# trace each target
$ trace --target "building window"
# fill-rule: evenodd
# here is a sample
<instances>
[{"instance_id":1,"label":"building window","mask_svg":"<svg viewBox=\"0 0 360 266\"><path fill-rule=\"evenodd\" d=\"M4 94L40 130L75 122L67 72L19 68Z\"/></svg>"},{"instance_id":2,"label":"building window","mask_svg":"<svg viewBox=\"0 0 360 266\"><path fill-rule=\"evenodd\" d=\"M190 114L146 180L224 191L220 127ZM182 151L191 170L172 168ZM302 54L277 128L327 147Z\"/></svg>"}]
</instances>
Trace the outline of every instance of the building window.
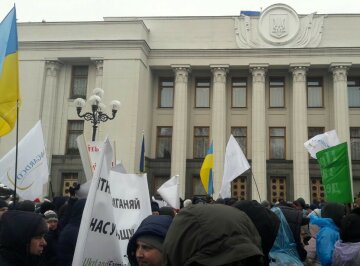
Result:
<instances>
[{"instance_id":1,"label":"building window","mask_svg":"<svg viewBox=\"0 0 360 266\"><path fill-rule=\"evenodd\" d=\"M238 199L239 200L246 200L247 198L247 181L246 183L247 178L245 176L241 176L232 181L232 197L234 197Z\"/></svg>"},{"instance_id":2,"label":"building window","mask_svg":"<svg viewBox=\"0 0 360 266\"><path fill-rule=\"evenodd\" d=\"M162 185L167 181L169 180L169 179L170 174L169 176L165 177L166 176L156 176L154 177L153 192L152 194L158 194L157 191L161 186Z\"/></svg>"},{"instance_id":3,"label":"building window","mask_svg":"<svg viewBox=\"0 0 360 266\"><path fill-rule=\"evenodd\" d=\"M232 107L235 108L243 108L247 107L247 97L246 99L247 91L247 82L246 78L235 78L233 79L232 80Z\"/></svg>"},{"instance_id":4,"label":"building window","mask_svg":"<svg viewBox=\"0 0 360 266\"><path fill-rule=\"evenodd\" d=\"M75 187L78 183L78 173L62 173L63 186L62 193L63 196L70 196L69 189L71 187Z\"/></svg>"},{"instance_id":5,"label":"building window","mask_svg":"<svg viewBox=\"0 0 360 266\"><path fill-rule=\"evenodd\" d=\"M195 107L198 108L209 108L210 106L210 79L208 78L206 79L198 79L196 80L195 97Z\"/></svg>"},{"instance_id":6,"label":"building window","mask_svg":"<svg viewBox=\"0 0 360 266\"><path fill-rule=\"evenodd\" d=\"M87 91L88 71L88 66L74 66L72 67L71 86L71 96L69 96L73 99L78 98L86 98Z\"/></svg>"},{"instance_id":7,"label":"building window","mask_svg":"<svg viewBox=\"0 0 360 266\"><path fill-rule=\"evenodd\" d=\"M232 127L231 129L231 133L234 137L240 146L245 156L246 156L247 152L247 128L245 127Z\"/></svg>"},{"instance_id":8,"label":"building window","mask_svg":"<svg viewBox=\"0 0 360 266\"><path fill-rule=\"evenodd\" d=\"M279 177L271 176L270 179L270 190L271 202L274 203L278 202L279 201L286 201L286 177Z\"/></svg>"},{"instance_id":9,"label":"building window","mask_svg":"<svg viewBox=\"0 0 360 266\"><path fill-rule=\"evenodd\" d=\"M203 196L207 194L205 190L201 181L201 180L200 176L193 176L192 181L193 181L192 184L193 196Z\"/></svg>"},{"instance_id":10,"label":"building window","mask_svg":"<svg viewBox=\"0 0 360 266\"><path fill-rule=\"evenodd\" d=\"M316 136L316 135L323 134L325 132L325 128L323 127L308 127L308 139L310 139Z\"/></svg>"},{"instance_id":11,"label":"building window","mask_svg":"<svg viewBox=\"0 0 360 266\"><path fill-rule=\"evenodd\" d=\"M285 95L284 97L285 87L284 78L280 77L270 77L269 90L269 97L270 101L269 106L271 107L280 108L285 107Z\"/></svg>"},{"instance_id":12,"label":"building window","mask_svg":"<svg viewBox=\"0 0 360 266\"><path fill-rule=\"evenodd\" d=\"M311 177L311 186L310 190L311 192L311 202L313 203L318 202L316 203L324 202L325 199L324 188L322 184L322 182L321 177Z\"/></svg>"},{"instance_id":13,"label":"building window","mask_svg":"<svg viewBox=\"0 0 360 266\"><path fill-rule=\"evenodd\" d=\"M84 126L84 121L82 120L70 120L68 121L67 134L67 141L66 154L79 154L79 150L78 149L76 140L79 135L83 134Z\"/></svg>"},{"instance_id":14,"label":"building window","mask_svg":"<svg viewBox=\"0 0 360 266\"><path fill-rule=\"evenodd\" d=\"M209 146L209 127L194 127L194 158L203 158L206 156Z\"/></svg>"},{"instance_id":15,"label":"building window","mask_svg":"<svg viewBox=\"0 0 360 266\"><path fill-rule=\"evenodd\" d=\"M162 79L160 80L159 95L159 108L172 108L173 106L174 85L174 80L172 79Z\"/></svg>"},{"instance_id":16,"label":"building window","mask_svg":"<svg viewBox=\"0 0 360 266\"><path fill-rule=\"evenodd\" d=\"M349 77L347 82L348 90L348 103L349 107L360 107L360 77Z\"/></svg>"},{"instance_id":17,"label":"building window","mask_svg":"<svg viewBox=\"0 0 360 266\"><path fill-rule=\"evenodd\" d=\"M314 108L319 107L323 107L323 83L322 78L317 78L313 77L315 78L307 78L307 106L310 107Z\"/></svg>"},{"instance_id":18,"label":"building window","mask_svg":"<svg viewBox=\"0 0 360 266\"><path fill-rule=\"evenodd\" d=\"M351 159L354 160L360 160L360 127L351 127L350 130L350 134L351 152Z\"/></svg>"},{"instance_id":19,"label":"building window","mask_svg":"<svg viewBox=\"0 0 360 266\"><path fill-rule=\"evenodd\" d=\"M286 143L285 136L285 128L281 127L272 127L269 129L270 135L269 133L270 139L270 159L285 159Z\"/></svg>"},{"instance_id":20,"label":"building window","mask_svg":"<svg viewBox=\"0 0 360 266\"><path fill-rule=\"evenodd\" d=\"M156 157L159 158L171 158L172 137L172 127L157 127L157 153Z\"/></svg>"}]
</instances>

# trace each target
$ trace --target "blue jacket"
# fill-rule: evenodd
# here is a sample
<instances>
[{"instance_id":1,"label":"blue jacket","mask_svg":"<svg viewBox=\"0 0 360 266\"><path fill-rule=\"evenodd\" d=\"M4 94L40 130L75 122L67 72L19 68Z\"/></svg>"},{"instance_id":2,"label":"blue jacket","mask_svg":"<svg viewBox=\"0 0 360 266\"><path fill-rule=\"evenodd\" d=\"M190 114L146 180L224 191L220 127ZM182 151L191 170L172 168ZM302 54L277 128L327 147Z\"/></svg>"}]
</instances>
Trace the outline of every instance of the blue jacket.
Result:
<instances>
[{"instance_id":1,"label":"blue jacket","mask_svg":"<svg viewBox=\"0 0 360 266\"><path fill-rule=\"evenodd\" d=\"M340 238L339 233L339 229L331 218L322 218L312 215L310 218L310 223L317 225L321 228L320 229L316 236L316 246L317 252L316 250L317 255L320 260L322 266L332 266L332 258L335 244Z\"/></svg>"}]
</instances>

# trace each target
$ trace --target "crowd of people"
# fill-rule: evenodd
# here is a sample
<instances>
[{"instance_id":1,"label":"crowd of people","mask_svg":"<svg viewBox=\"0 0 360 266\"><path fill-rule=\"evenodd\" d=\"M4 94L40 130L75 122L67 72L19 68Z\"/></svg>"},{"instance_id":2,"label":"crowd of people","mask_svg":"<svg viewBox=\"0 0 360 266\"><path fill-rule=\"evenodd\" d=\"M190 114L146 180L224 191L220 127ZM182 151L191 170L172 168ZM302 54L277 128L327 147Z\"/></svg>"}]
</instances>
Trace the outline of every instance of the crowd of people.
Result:
<instances>
[{"instance_id":1,"label":"crowd of people","mask_svg":"<svg viewBox=\"0 0 360 266\"><path fill-rule=\"evenodd\" d=\"M274 204L265 201L261 202L231 198L214 200L209 197L196 197L181 202L181 208L177 210L167 206L159 208L158 202L152 201L152 215L145 218L130 239L127 248L128 265L151 266L203 266L256 265L360 265L360 206L350 206L332 202L308 205L302 197L292 202L280 201ZM51 201L35 202L26 200L18 202L14 205L9 205L7 201L0 199L0 266L65 266L72 265L81 219L86 200L73 197L56 197Z\"/></svg>"}]
</instances>

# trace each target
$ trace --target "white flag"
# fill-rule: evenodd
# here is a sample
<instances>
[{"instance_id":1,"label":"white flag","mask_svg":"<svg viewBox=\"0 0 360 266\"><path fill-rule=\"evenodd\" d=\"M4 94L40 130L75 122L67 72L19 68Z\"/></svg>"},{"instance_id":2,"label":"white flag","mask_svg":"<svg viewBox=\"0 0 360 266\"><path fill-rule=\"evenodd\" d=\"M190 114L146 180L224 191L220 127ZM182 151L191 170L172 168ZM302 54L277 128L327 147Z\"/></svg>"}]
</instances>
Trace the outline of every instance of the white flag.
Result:
<instances>
[{"instance_id":1,"label":"white flag","mask_svg":"<svg viewBox=\"0 0 360 266\"><path fill-rule=\"evenodd\" d=\"M18 155L17 176L17 180L16 184L17 188L17 193L22 199L33 200L38 197L41 197L43 192L43 185L48 182L49 172L45 147L42 129L40 120L35 125L21 140L18 144ZM15 185L15 146L0 160L0 182L13 189Z\"/></svg>"},{"instance_id":2,"label":"white flag","mask_svg":"<svg viewBox=\"0 0 360 266\"><path fill-rule=\"evenodd\" d=\"M220 198L227 198L231 197L231 182L237 177L243 173L250 168L249 164L239 145L233 136L231 134L228 142L226 148L224 167L224 172L221 189L220 190Z\"/></svg>"},{"instance_id":3,"label":"white flag","mask_svg":"<svg viewBox=\"0 0 360 266\"><path fill-rule=\"evenodd\" d=\"M332 130L315 136L304 143L304 146L313 158L317 159L316 157L316 153L320 151L336 145L340 144L337 134L335 130Z\"/></svg>"},{"instance_id":4,"label":"white flag","mask_svg":"<svg viewBox=\"0 0 360 266\"><path fill-rule=\"evenodd\" d=\"M94 174L91 183L83 213L76 245L72 266L89 265L106 265L111 261L115 264L119 264L123 261L120 252L119 233L116 227L112 205L112 201L108 179L111 166L113 152L109 140L106 139Z\"/></svg>"},{"instance_id":5,"label":"white flag","mask_svg":"<svg viewBox=\"0 0 360 266\"><path fill-rule=\"evenodd\" d=\"M168 204L173 208L178 209L180 208L179 189L179 176L175 175L163 184L157 191L160 194L164 201Z\"/></svg>"}]
</instances>

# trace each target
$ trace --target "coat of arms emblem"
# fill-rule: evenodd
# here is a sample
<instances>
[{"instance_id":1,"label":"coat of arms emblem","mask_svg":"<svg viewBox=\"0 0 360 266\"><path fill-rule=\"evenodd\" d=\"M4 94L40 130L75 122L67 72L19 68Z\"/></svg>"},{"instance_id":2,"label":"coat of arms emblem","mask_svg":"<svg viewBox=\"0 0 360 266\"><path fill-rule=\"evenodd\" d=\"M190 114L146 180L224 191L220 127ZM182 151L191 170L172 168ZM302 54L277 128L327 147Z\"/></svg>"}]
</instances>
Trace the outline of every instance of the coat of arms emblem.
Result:
<instances>
[{"instance_id":1,"label":"coat of arms emblem","mask_svg":"<svg viewBox=\"0 0 360 266\"><path fill-rule=\"evenodd\" d=\"M288 35L289 27L288 22L288 18L286 14L271 14L269 17L269 24L270 28L269 31L270 35L276 38L280 38L279 39Z\"/></svg>"}]
</instances>

